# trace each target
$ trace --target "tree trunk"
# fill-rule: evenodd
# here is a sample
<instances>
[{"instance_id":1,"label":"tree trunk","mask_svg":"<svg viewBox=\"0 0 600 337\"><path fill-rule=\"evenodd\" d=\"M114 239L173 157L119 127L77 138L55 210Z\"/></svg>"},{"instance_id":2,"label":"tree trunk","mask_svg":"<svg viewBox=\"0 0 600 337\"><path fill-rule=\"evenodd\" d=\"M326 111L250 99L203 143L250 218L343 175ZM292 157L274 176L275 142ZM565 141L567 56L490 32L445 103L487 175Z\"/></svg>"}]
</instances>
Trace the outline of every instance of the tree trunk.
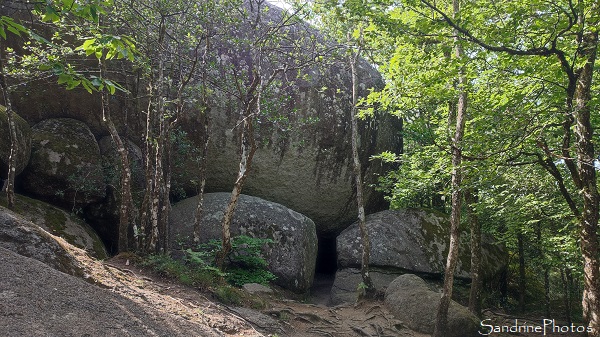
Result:
<instances>
[{"instance_id":1,"label":"tree trunk","mask_svg":"<svg viewBox=\"0 0 600 337\"><path fill-rule=\"evenodd\" d=\"M551 306L550 295L550 281L549 268L545 266L544 275L544 288L545 308L545 317L550 317Z\"/></svg>"},{"instance_id":2,"label":"tree trunk","mask_svg":"<svg viewBox=\"0 0 600 337\"><path fill-rule=\"evenodd\" d=\"M170 248L170 236L169 219L171 207L170 201L171 179L172 175L171 148L171 143L170 139L171 127L176 122L170 122L169 118L165 117L163 120L162 131L163 138L162 139L163 142L162 146L163 150L161 159L163 162L160 173L162 176L162 183L159 190L160 194L160 206L159 231L159 251L166 254Z\"/></svg>"},{"instance_id":3,"label":"tree trunk","mask_svg":"<svg viewBox=\"0 0 600 337\"><path fill-rule=\"evenodd\" d=\"M481 317L481 291L482 287L481 268L481 226L478 220L476 205L478 201L476 193L470 188L465 190L465 196L464 196L467 207L468 216L470 227L471 249L471 283L469 301L469 310L478 317Z\"/></svg>"},{"instance_id":4,"label":"tree trunk","mask_svg":"<svg viewBox=\"0 0 600 337\"><path fill-rule=\"evenodd\" d=\"M193 233L193 240L197 245L200 241L200 223L203 210L204 195L206 183L206 172L208 147L210 143L210 122L211 118L209 114L210 112L210 108L208 84L208 61L207 57L208 53L211 48L210 38L208 35L205 42L205 47L201 59L202 70L201 75L201 93L200 95L203 107L204 121L204 144L200 160L199 173L200 184L198 194L198 202L195 213Z\"/></svg>"},{"instance_id":5,"label":"tree trunk","mask_svg":"<svg viewBox=\"0 0 600 337\"><path fill-rule=\"evenodd\" d=\"M598 235L599 205L600 197L597 187L595 162L596 156L593 140L593 128L591 122L591 112L590 108L592 80L598 45L598 31L584 32L579 54L587 61L580 70L575 91L575 126L577 158L577 170L581 183L580 190L583 200L583 209L580 220L580 244L584 265L584 289L582 301L584 319L590 330L587 336L600 337L600 264L598 258Z\"/></svg>"},{"instance_id":6,"label":"tree trunk","mask_svg":"<svg viewBox=\"0 0 600 337\"><path fill-rule=\"evenodd\" d=\"M231 239L230 228L235 209L245 181L249 171L256 148L254 137L253 129L250 118L251 107L247 106L246 109L248 113L244 114L243 123L243 127L241 131L241 156L237 178L232 191L230 200L225 210L222 222L222 250L217 254L216 261L216 265L220 270L224 270L225 265L224 263L227 256L231 250Z\"/></svg>"},{"instance_id":7,"label":"tree trunk","mask_svg":"<svg viewBox=\"0 0 600 337\"><path fill-rule=\"evenodd\" d=\"M120 136L112 119L109 99L106 90L103 90L101 94L102 102L103 120L106 125L120 158L120 165L121 169L120 180L120 203L119 214L118 237L118 252L125 252L129 250L129 241L128 234L130 226L130 213L133 207L133 203L131 189L131 173L130 164L128 156L128 152ZM106 72L105 66L100 59L99 64L101 75L104 79Z\"/></svg>"},{"instance_id":8,"label":"tree trunk","mask_svg":"<svg viewBox=\"0 0 600 337\"><path fill-rule=\"evenodd\" d=\"M525 311L525 301L526 281L525 264L524 247L524 243L523 234L519 233L517 237L518 243L519 272L519 280L518 284L519 292L519 311L524 314Z\"/></svg>"},{"instance_id":9,"label":"tree trunk","mask_svg":"<svg viewBox=\"0 0 600 337\"><path fill-rule=\"evenodd\" d=\"M199 174L200 182L198 198L198 201L195 213L193 235L193 240L196 244L200 242L200 223L203 210L204 193L206 184L206 170L207 162L206 164L207 157L208 147L210 140L209 131L209 127L208 116L205 116L206 120L204 127L205 131L205 138L202 153Z\"/></svg>"},{"instance_id":10,"label":"tree trunk","mask_svg":"<svg viewBox=\"0 0 600 337\"><path fill-rule=\"evenodd\" d=\"M357 61L360 56L361 50L359 45L357 52L350 55L350 61L352 81L351 135L352 154L353 162L353 170L356 187L356 199L358 210L358 219L362 245L361 260L361 275L364 288L362 295L368 298L373 297L375 293L375 289L369 273L370 253L371 244L368 232L366 226L363 193L362 169L358 149L358 76L356 66ZM348 41L351 41L351 36L349 31L348 36Z\"/></svg>"},{"instance_id":11,"label":"tree trunk","mask_svg":"<svg viewBox=\"0 0 600 337\"><path fill-rule=\"evenodd\" d=\"M131 189L131 172L128 152L112 120L107 103L105 108L104 119L112 139L114 143L120 158L121 173L120 180L120 197L121 201L119 211L118 248L118 252L125 252L129 250L128 234L130 227L130 213L133 208L133 203ZM102 100L106 100L104 96ZM106 95L104 92L102 96Z\"/></svg>"},{"instance_id":12,"label":"tree trunk","mask_svg":"<svg viewBox=\"0 0 600 337\"><path fill-rule=\"evenodd\" d=\"M7 122L9 128L10 150L8 165L7 179L4 186L7 199L7 207L12 210L15 208L15 196L14 192L16 169L16 157L18 150L18 146L16 130L16 126L14 118L14 113L11 102L10 93L5 75L4 60L5 55L4 48L4 44L0 44L0 86L6 108Z\"/></svg>"},{"instance_id":13,"label":"tree trunk","mask_svg":"<svg viewBox=\"0 0 600 337\"><path fill-rule=\"evenodd\" d=\"M567 268L563 268L565 269L561 269L561 278L563 285L564 298L565 314L565 319L568 325L572 323L572 319L571 298L571 289L569 281L570 270Z\"/></svg>"},{"instance_id":14,"label":"tree trunk","mask_svg":"<svg viewBox=\"0 0 600 337\"><path fill-rule=\"evenodd\" d=\"M165 146L167 146L168 131L166 126L167 120L165 103L167 98L165 93L167 85L165 77L165 70L167 58L167 47L165 42L166 36L166 18L162 16L159 28L158 46L160 50L158 52L158 64L156 84L156 90L152 98L155 100L155 117L158 121L158 138L151 140L155 148L153 162L153 185L149 197L149 207L150 223L148 243L148 250L151 252L159 252L163 248L159 241L161 237L161 207L164 189L165 183L163 168L163 161Z\"/></svg>"},{"instance_id":15,"label":"tree trunk","mask_svg":"<svg viewBox=\"0 0 600 337\"><path fill-rule=\"evenodd\" d=\"M151 102L149 101L146 115L144 144L144 152L145 184L145 191L140 210L140 226L137 239L138 248L143 252L147 252L147 245L150 226L150 212L151 196L155 185L153 173L154 169L153 153L155 149L153 142L153 131L155 115Z\"/></svg>"},{"instance_id":16,"label":"tree trunk","mask_svg":"<svg viewBox=\"0 0 600 337\"><path fill-rule=\"evenodd\" d=\"M463 138L466 119L466 111L467 97L465 85L466 85L466 78L462 69L460 69L458 77L458 88L459 94L456 112L456 120L454 138L451 143L452 149L452 201L450 239L448 255L445 269L443 290L436 317L436 322L434 330L433 337L445 337L448 320L448 311L452 296L454 275L458 259L460 214L461 210L461 199L462 171L461 167L462 163L462 158L461 143ZM455 54L458 60L462 57L463 51L458 38L458 32L456 32L455 43ZM455 17L458 13L460 8L458 0L453 0L453 10Z\"/></svg>"}]
</instances>

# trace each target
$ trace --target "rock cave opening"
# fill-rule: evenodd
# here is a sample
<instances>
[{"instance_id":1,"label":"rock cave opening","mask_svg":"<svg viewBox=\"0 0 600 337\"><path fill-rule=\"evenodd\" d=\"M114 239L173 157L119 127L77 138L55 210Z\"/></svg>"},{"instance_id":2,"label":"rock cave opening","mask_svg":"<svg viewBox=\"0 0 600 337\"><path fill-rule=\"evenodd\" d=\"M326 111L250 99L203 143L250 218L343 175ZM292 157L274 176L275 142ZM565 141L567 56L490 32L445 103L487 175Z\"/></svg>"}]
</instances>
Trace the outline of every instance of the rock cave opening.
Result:
<instances>
[{"instance_id":1,"label":"rock cave opening","mask_svg":"<svg viewBox=\"0 0 600 337\"><path fill-rule=\"evenodd\" d=\"M330 292L335 278L335 274L337 270L337 245L335 237L324 237L318 236L318 250L315 269L315 278L310 292L311 294L311 301L314 304L322 304L327 305L329 301Z\"/></svg>"},{"instance_id":2,"label":"rock cave opening","mask_svg":"<svg viewBox=\"0 0 600 337\"><path fill-rule=\"evenodd\" d=\"M337 267L337 245L335 237L318 237L318 250L315 270L315 274L335 274Z\"/></svg>"}]
</instances>

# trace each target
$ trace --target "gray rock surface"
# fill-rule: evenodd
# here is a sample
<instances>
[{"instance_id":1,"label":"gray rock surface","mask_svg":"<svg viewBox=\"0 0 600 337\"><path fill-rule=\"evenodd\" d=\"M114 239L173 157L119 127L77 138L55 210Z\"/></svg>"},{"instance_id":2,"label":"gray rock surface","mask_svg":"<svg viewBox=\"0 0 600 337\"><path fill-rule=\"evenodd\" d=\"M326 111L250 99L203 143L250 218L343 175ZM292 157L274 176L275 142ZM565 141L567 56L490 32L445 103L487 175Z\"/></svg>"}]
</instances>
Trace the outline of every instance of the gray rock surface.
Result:
<instances>
[{"instance_id":1,"label":"gray rock surface","mask_svg":"<svg viewBox=\"0 0 600 337\"><path fill-rule=\"evenodd\" d=\"M447 243L449 232L449 219L445 215L430 211L414 209L380 211L366 217L368 231L371 242L370 265L375 286L379 290L384 291L389 283L397 276L406 273L413 273L421 275L428 275L433 278L441 278L444 271L448 248ZM337 250L338 268L331 292L331 303L354 302L357 297L356 287L362 280L359 272L362 247L358 225L356 222L341 233L337 239ZM484 236L482 241L483 253L482 263L483 277L490 278L499 274L507 266L508 256L504 247L494 241L488 236ZM470 261L469 233L462 231L458 265L455 276L464 279L469 279Z\"/></svg>"},{"instance_id":2,"label":"gray rock surface","mask_svg":"<svg viewBox=\"0 0 600 337\"><path fill-rule=\"evenodd\" d=\"M362 281L362 277L360 273L360 269L354 268L346 268L336 271L334 282L331 288L328 305L338 305L344 303L353 303L357 301L359 293L358 286ZM369 272L374 286L379 290L385 290L390 283L399 275L396 273L384 270L371 268Z\"/></svg>"},{"instance_id":3,"label":"gray rock surface","mask_svg":"<svg viewBox=\"0 0 600 337\"><path fill-rule=\"evenodd\" d=\"M89 255L98 259L104 259L108 257L107 252L101 239L91 227L80 218L73 214L38 200L33 199L20 195L16 195L15 213L18 213L20 217L25 220L30 221L49 233L64 239L69 243L77 247L85 250ZM5 205L5 198L0 198L0 204Z\"/></svg>"},{"instance_id":4,"label":"gray rock surface","mask_svg":"<svg viewBox=\"0 0 600 337\"><path fill-rule=\"evenodd\" d=\"M312 220L301 214L281 205L254 197L245 195L241 195L235 211L231 228L232 236L243 235L274 240L274 244L270 245L263 252L268 263L268 268L277 278L274 282L283 287L296 292L304 292L308 290L313 282L317 251L317 240L315 226ZM197 203L197 197L192 197L179 202L173 206L170 218L172 246L175 250L180 247L193 247L192 241L194 216ZM230 193L207 193L204 200L204 211L202 216L200 232L202 242L221 238L221 223L224 211L230 197Z\"/></svg>"},{"instance_id":5,"label":"gray rock surface","mask_svg":"<svg viewBox=\"0 0 600 337\"><path fill-rule=\"evenodd\" d=\"M368 231L371 243L370 265L408 273L431 274L435 276L441 276L444 271L448 248L449 226L449 218L445 215L431 211L416 209L404 209L400 210L389 210L371 214L366 217ZM337 241L338 266L342 268L360 266L360 261L362 246L357 222L338 236ZM508 256L505 248L485 235L482 240L482 269L484 278L494 277L506 267ZM462 230L459 254L459 259L455 276L465 279L469 279L470 261L469 233Z\"/></svg>"},{"instance_id":6,"label":"gray rock surface","mask_svg":"<svg viewBox=\"0 0 600 337\"><path fill-rule=\"evenodd\" d=\"M406 274L396 278L388 287L385 294L385 304L396 318L404 322L409 328L419 332L430 334L433 333L437 311L441 295L437 292L431 290L423 279L415 275L410 274ZM464 307L457 303L452 301L449 308L448 317L448 329L444 337L473 337L480 336L478 332L479 320Z\"/></svg>"},{"instance_id":7,"label":"gray rock surface","mask_svg":"<svg viewBox=\"0 0 600 337\"><path fill-rule=\"evenodd\" d=\"M271 98L257 124L256 131L259 147L254 157L251 171L244 187L245 193L278 203L304 214L313 220L320 235L335 236L355 220L357 212L352 175L351 144L351 75L346 67L328 65L319 67L314 66L301 72L307 77L302 80L287 79ZM237 131L239 111L226 96L211 108L211 141L208 154L207 191L228 191L234 183L238 166L239 150ZM365 176L365 186L376 182L377 175L384 172L385 166L379 161L369 161L370 157L385 150L396 151L401 143L399 132L401 125L400 120L390 115L376 114L376 118L359 123L359 150ZM380 75L367 61L359 61L358 66L359 94L364 97L370 88L380 88L384 85ZM364 196L368 213L382 209L383 199L381 194L367 188ZM290 28L289 38L299 40L313 34L324 44L324 37L307 25ZM238 64L247 64L247 51L235 47L227 56ZM265 13L265 20L279 21L281 10L274 8ZM193 135L194 130L187 130L189 135ZM185 123L189 127L195 124Z\"/></svg>"},{"instance_id":8,"label":"gray rock surface","mask_svg":"<svg viewBox=\"0 0 600 337\"><path fill-rule=\"evenodd\" d=\"M82 276L82 270L76 260L70 256L57 239L33 223L24 219L19 215L1 206L0 207L0 247L6 249L10 250L18 254L35 259L57 270L68 274Z\"/></svg>"},{"instance_id":9,"label":"gray rock surface","mask_svg":"<svg viewBox=\"0 0 600 337\"><path fill-rule=\"evenodd\" d=\"M93 135L85 124L77 120L65 118L58 118L45 120L32 127L32 151L30 163L22 175L24 189L38 198L59 205L71 207L81 207L102 200L106 193L106 186L102 172L98 145Z\"/></svg>"},{"instance_id":10,"label":"gray rock surface","mask_svg":"<svg viewBox=\"0 0 600 337\"><path fill-rule=\"evenodd\" d=\"M27 122L17 114L13 114L15 120L18 148L16 159L16 166L15 174L17 175L21 173L26 166L28 164L31 152L31 130ZM6 107L0 105L0 178L6 178L8 170L8 161L10 154L10 150L11 144L9 127L6 112Z\"/></svg>"},{"instance_id":11,"label":"gray rock surface","mask_svg":"<svg viewBox=\"0 0 600 337\"><path fill-rule=\"evenodd\" d=\"M62 273L35 260L19 255L0 247L0 300L0 330L3 336L88 336L92 337L117 336L134 336L138 337L155 336L203 336L210 337L224 335L208 327L192 323L182 318L166 314L154 308L136 303L106 289L102 289L87 283L81 279Z\"/></svg>"},{"instance_id":12,"label":"gray rock surface","mask_svg":"<svg viewBox=\"0 0 600 337\"><path fill-rule=\"evenodd\" d=\"M274 293L272 289L266 286L260 284L254 283L246 283L248 284L244 284L242 288L247 292L251 294L258 294L263 293L270 294Z\"/></svg>"}]
</instances>

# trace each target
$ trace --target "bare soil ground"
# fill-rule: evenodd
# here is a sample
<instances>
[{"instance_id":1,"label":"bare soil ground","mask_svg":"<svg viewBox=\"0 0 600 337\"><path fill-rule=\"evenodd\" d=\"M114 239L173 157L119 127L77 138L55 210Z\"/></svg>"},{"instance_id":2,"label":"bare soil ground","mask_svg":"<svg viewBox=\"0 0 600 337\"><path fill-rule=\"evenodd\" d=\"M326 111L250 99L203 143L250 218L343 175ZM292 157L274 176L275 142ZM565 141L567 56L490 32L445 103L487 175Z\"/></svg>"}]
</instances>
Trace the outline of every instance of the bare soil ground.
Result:
<instances>
[{"instance_id":1,"label":"bare soil ground","mask_svg":"<svg viewBox=\"0 0 600 337\"><path fill-rule=\"evenodd\" d=\"M297 337L328 336L333 337L378 336L427 337L405 327L386 310L382 303L377 301L363 302L353 305L345 305L334 307L325 306L322 299L313 297L313 301L322 304L313 304L287 299L280 293L273 295L260 295L267 304L266 308L261 310L227 306L217 302L210 295L192 287L185 286L155 274L151 271L129 263L125 257L118 256L104 262L87 259L85 264L90 271L90 276L100 284L132 300L143 303L194 322L208 325L230 336L284 336Z\"/></svg>"}]
</instances>

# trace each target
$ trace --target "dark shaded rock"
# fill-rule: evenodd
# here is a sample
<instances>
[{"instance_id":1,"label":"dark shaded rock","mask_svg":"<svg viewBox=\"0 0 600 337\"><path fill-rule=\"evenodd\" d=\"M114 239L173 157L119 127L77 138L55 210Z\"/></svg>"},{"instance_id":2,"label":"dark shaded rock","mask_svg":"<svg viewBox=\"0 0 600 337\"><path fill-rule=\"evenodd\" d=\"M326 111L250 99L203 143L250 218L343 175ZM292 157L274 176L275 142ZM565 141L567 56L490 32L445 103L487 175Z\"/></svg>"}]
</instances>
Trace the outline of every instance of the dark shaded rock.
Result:
<instances>
[{"instance_id":1,"label":"dark shaded rock","mask_svg":"<svg viewBox=\"0 0 600 337\"><path fill-rule=\"evenodd\" d=\"M10 250L18 254L38 260L59 271L73 275L81 276L83 272L77 261L70 255L56 238L36 225L4 207L0 206L0 247L6 249Z\"/></svg>"},{"instance_id":2,"label":"dark shaded rock","mask_svg":"<svg viewBox=\"0 0 600 337\"><path fill-rule=\"evenodd\" d=\"M0 298L2 302L0 306L0 330L4 336L88 336L92 337L119 336L137 337L156 336L173 336L177 337L192 336L224 336L220 332L207 326L192 323L180 317L166 314L152 307L136 303L113 292L92 285L80 279L57 271L35 260L14 253L0 247Z\"/></svg>"},{"instance_id":3,"label":"dark shaded rock","mask_svg":"<svg viewBox=\"0 0 600 337\"><path fill-rule=\"evenodd\" d=\"M22 176L23 186L26 191L43 200L59 205L70 207L81 207L102 200L106 193L106 187L102 173L98 144L87 126L78 120L63 118L45 120L35 125L32 129L32 151L30 163Z\"/></svg>"},{"instance_id":4,"label":"dark shaded rock","mask_svg":"<svg viewBox=\"0 0 600 337\"><path fill-rule=\"evenodd\" d=\"M89 255L99 259L104 259L108 257L107 252L100 238L90 226L77 216L49 204L20 195L16 195L15 212L24 219L30 221L49 233L62 238L69 243L86 251ZM5 198L3 196L0 200L1 205L6 206Z\"/></svg>"},{"instance_id":5,"label":"dark shaded rock","mask_svg":"<svg viewBox=\"0 0 600 337\"><path fill-rule=\"evenodd\" d=\"M254 157L252 167L244 188L245 193L279 203L306 215L315 222L319 235L332 237L336 235L356 219L357 212L352 175L350 114L351 110L351 75L344 67L330 66L322 69L315 67L303 71L309 80L292 80L272 98L272 103L283 117L278 121L269 120L268 114L257 123L257 135L259 147ZM237 130L239 109L228 104L229 100L223 99L220 104L211 108L211 141L209 149L207 167L207 191L229 191L235 180L238 167L238 136L231 130ZM400 147L401 139L399 135L401 124L399 119L390 115L376 114L376 118L360 123L359 130L360 156L365 176L365 186L376 182L378 175L382 174L387 167L378 161L368 161L371 156L386 150L395 151ZM360 95L366 95L368 89L382 87L383 83L378 73L366 62L359 62ZM367 187L365 194L367 213L384 209L382 195ZM184 122L183 126L189 135L198 135L189 127L196 124ZM291 33L291 38L309 33L301 28ZM280 15L278 10L274 9L267 13L269 20ZM228 54L235 59L244 59L244 54ZM197 180L196 176L190 176L187 181ZM194 167L191 163L183 166L187 168ZM184 172L197 172L185 168Z\"/></svg>"},{"instance_id":6,"label":"dark shaded rock","mask_svg":"<svg viewBox=\"0 0 600 337\"><path fill-rule=\"evenodd\" d=\"M259 238L271 239L275 242L263 251L268 264L268 268L277 278L274 283L296 292L304 292L308 290L313 282L317 251L317 240L314 222L305 216L281 205L254 197L245 195L241 195L236 208L231 227L232 236L243 235ZM192 239L194 216L197 203L197 197L192 197L184 200L174 205L170 217L172 247L193 247ZM203 212L200 231L202 242L221 238L221 223L225 208L230 198L230 193L210 193L205 195Z\"/></svg>"},{"instance_id":7,"label":"dark shaded rock","mask_svg":"<svg viewBox=\"0 0 600 337\"><path fill-rule=\"evenodd\" d=\"M431 211L415 209L386 210L366 216L369 237L372 243L371 248L370 265L385 268L411 273L430 274L435 277L443 275L448 250L449 230L449 218L445 215ZM360 266L360 260L362 248L359 231L357 222L338 236L337 241L338 265L343 268ZM508 256L504 247L493 240L488 236L484 236L482 240L482 274L484 278L489 278L498 274L506 267ZM469 279L470 261L469 233L461 230L461 242L459 252L459 259L455 276L463 279Z\"/></svg>"},{"instance_id":8,"label":"dark shaded rock","mask_svg":"<svg viewBox=\"0 0 600 337\"><path fill-rule=\"evenodd\" d=\"M102 166L107 184L118 188L120 184L121 174L121 159L117 151L115 144L110 136L105 136L98 141L98 145L102 161ZM123 141L128 152L128 158L130 162L130 167L132 175L132 191L134 195L139 194L143 192L144 186L143 157L141 149L137 145L127 138L122 138Z\"/></svg>"},{"instance_id":9,"label":"dark shaded rock","mask_svg":"<svg viewBox=\"0 0 600 337\"><path fill-rule=\"evenodd\" d=\"M419 332L430 334L434 331L436 317L441 295L437 292L431 290L423 279L415 275L407 274L398 277L390 283L385 293L385 304L396 318L404 322L409 328ZM479 336L478 328L479 326L479 320L468 309L453 301L451 301L448 313L448 328L444 337L474 337Z\"/></svg>"},{"instance_id":10,"label":"dark shaded rock","mask_svg":"<svg viewBox=\"0 0 600 337\"><path fill-rule=\"evenodd\" d=\"M117 253L119 213L119 209L121 204L121 190L120 186L121 172L121 159L110 136L105 136L98 142L101 158L102 166L104 177L107 187L106 197L100 202L92 204L85 208L85 217L87 222L93 227L104 242L106 242L111 253ZM128 139L122 139L128 151L128 158L130 162L130 169L132 174L131 187L132 196L135 204L140 205L145 191L142 152L138 146Z\"/></svg>"},{"instance_id":11,"label":"dark shaded rock","mask_svg":"<svg viewBox=\"0 0 600 337\"><path fill-rule=\"evenodd\" d=\"M13 114L15 121L17 135L18 149L16 157L16 166L15 175L20 174L28 164L31 153L31 130L28 124L25 120L15 113ZM6 110L5 106L0 106L0 178L6 178L8 171L8 162L10 154L10 150L11 144L9 127L7 119Z\"/></svg>"}]
</instances>

